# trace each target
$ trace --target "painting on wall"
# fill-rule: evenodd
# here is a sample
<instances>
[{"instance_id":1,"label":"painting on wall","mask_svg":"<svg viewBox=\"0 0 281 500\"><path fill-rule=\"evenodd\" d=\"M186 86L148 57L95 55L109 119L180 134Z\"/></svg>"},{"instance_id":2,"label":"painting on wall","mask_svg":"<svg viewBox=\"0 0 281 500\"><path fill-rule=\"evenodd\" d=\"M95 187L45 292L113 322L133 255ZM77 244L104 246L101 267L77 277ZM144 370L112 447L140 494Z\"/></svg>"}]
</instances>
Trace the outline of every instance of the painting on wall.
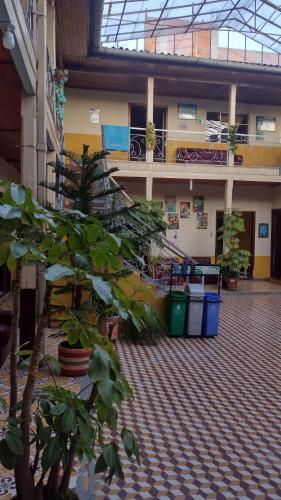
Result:
<instances>
[{"instance_id":1,"label":"painting on wall","mask_svg":"<svg viewBox=\"0 0 281 500\"><path fill-rule=\"evenodd\" d=\"M167 223L168 225L168 229L179 229L179 217L178 213L176 213L172 212L167 214L168 219Z\"/></svg>"},{"instance_id":2,"label":"painting on wall","mask_svg":"<svg viewBox=\"0 0 281 500\"><path fill-rule=\"evenodd\" d=\"M194 196L193 199L193 212L196 213L200 213L204 212L204 197L202 196Z\"/></svg>"},{"instance_id":3,"label":"painting on wall","mask_svg":"<svg viewBox=\"0 0 281 500\"><path fill-rule=\"evenodd\" d=\"M197 118L197 105L195 104L178 104L178 119L183 120L196 120Z\"/></svg>"},{"instance_id":4,"label":"painting on wall","mask_svg":"<svg viewBox=\"0 0 281 500\"><path fill-rule=\"evenodd\" d=\"M257 116L256 119L256 129L257 131L268 132L275 132L276 130L276 119L275 117L263 116Z\"/></svg>"},{"instance_id":5,"label":"painting on wall","mask_svg":"<svg viewBox=\"0 0 281 500\"><path fill-rule=\"evenodd\" d=\"M269 236L269 227L268 223L259 223L258 228L258 237L261 238L268 238Z\"/></svg>"},{"instance_id":6,"label":"painting on wall","mask_svg":"<svg viewBox=\"0 0 281 500\"><path fill-rule=\"evenodd\" d=\"M196 225L197 229L207 229L208 227L208 213L204 212L198 212L196 215Z\"/></svg>"},{"instance_id":7,"label":"painting on wall","mask_svg":"<svg viewBox=\"0 0 281 500\"><path fill-rule=\"evenodd\" d=\"M165 195L165 212L168 213L175 213L176 211L176 196Z\"/></svg>"},{"instance_id":8,"label":"painting on wall","mask_svg":"<svg viewBox=\"0 0 281 500\"><path fill-rule=\"evenodd\" d=\"M186 202L188 201L184 202L180 202L180 218L189 218L190 216L190 202Z\"/></svg>"}]
</instances>

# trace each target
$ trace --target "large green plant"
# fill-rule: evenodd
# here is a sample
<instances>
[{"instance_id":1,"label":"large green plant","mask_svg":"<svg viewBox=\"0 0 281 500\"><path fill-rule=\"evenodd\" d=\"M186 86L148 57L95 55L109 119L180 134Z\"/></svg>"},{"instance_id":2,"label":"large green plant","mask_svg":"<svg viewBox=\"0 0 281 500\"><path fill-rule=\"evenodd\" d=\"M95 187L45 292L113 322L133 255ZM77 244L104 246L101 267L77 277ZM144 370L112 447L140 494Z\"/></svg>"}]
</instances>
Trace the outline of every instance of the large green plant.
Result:
<instances>
[{"instance_id":1,"label":"large green plant","mask_svg":"<svg viewBox=\"0 0 281 500\"><path fill-rule=\"evenodd\" d=\"M91 153L89 151L89 146L84 144L83 149L81 154L66 150L62 150L61 155L63 159L59 159L48 163L56 177L56 182L50 182L43 180L40 185L47 188L69 200L73 209L77 209L85 214L94 214L94 203L99 199L121 190L121 187L110 188L110 186L106 186L103 181L108 178L114 172L119 169L115 167L105 171L102 166L102 162L106 157L108 153L106 151L102 151Z\"/></svg>"},{"instance_id":2,"label":"large green plant","mask_svg":"<svg viewBox=\"0 0 281 500\"><path fill-rule=\"evenodd\" d=\"M238 278L241 270L243 268L247 270L250 264L250 258L251 254L248 250L240 249L240 240L239 235L245 231L245 225L244 220L239 210L229 210L225 211L224 216L223 223L218 230L219 239L223 240L225 251L223 255L220 255L218 261L222 268L222 274L225 279Z\"/></svg>"},{"instance_id":3,"label":"large green plant","mask_svg":"<svg viewBox=\"0 0 281 500\"><path fill-rule=\"evenodd\" d=\"M10 372L10 395L9 414L0 445L0 460L5 467L14 470L18 498L22 500L67 498L74 457L97 458L96 472L108 471L108 481L114 474L123 479L123 473L118 451L119 447L117 439L106 440L103 430L109 427L116 432L118 411L124 399L132 397L131 389L122 375L119 359L110 342L101 336L92 316L91 303L87 301L81 302L78 309L66 307L61 298L60 305L65 316L61 317L62 329L71 345L77 342L86 347L95 347L89 372L91 392L88 399L84 400L81 394L55 386L44 386L39 393L34 393L38 375L39 361L56 362L42 352L42 343L48 318L50 293L50 286L46 288L43 310L39 317L32 352L17 350L17 334L19 323L19 296L21 267L26 264L45 266L45 276L48 284L64 278L66 292L73 287L80 286L91 294L97 294L106 305L112 305L124 319L130 318L138 328L150 313L148 308L139 310L120 288L119 281L124 274L122 263L123 254L130 251L127 243L105 230L97 219L85 216L81 212L73 210L51 213L44 209L32 198L31 191L20 186L13 184L6 186L4 194L0 201L0 248L1 264L7 264L11 271L15 271L14 310ZM30 362L22 396L20 400L17 385L16 361L18 357L30 354ZM128 456L134 455L139 462L139 454L135 436L124 427L119 435ZM62 480L59 482L59 474L62 469ZM111 270L104 270L105 263Z\"/></svg>"}]
</instances>

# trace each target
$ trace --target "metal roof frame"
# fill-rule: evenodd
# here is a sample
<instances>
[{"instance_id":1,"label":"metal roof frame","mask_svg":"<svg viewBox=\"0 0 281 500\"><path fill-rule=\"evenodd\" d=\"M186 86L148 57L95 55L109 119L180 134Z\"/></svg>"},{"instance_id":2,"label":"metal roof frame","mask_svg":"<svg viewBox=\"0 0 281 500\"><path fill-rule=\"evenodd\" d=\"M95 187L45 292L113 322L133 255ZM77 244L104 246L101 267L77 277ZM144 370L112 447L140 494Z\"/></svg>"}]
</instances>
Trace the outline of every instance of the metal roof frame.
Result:
<instances>
[{"instance_id":1,"label":"metal roof frame","mask_svg":"<svg viewBox=\"0 0 281 500\"><path fill-rule=\"evenodd\" d=\"M233 30L241 33L271 50L281 54L281 0L196 0L192 2L192 0L104 0L101 27L101 43L113 43L135 39L148 38L187 33L195 31L227 29Z\"/></svg>"}]
</instances>

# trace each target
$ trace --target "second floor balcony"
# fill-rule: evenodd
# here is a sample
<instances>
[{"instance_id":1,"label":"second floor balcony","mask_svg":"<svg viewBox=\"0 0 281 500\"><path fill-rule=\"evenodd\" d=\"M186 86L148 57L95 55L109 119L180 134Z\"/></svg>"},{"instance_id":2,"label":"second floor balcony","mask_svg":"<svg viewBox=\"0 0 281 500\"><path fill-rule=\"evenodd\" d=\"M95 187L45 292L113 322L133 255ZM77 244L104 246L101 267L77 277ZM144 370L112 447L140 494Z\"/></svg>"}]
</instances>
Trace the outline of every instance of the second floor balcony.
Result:
<instances>
[{"instance_id":1,"label":"second floor balcony","mask_svg":"<svg viewBox=\"0 0 281 500\"><path fill-rule=\"evenodd\" d=\"M197 166L205 165L209 166L226 167L230 165L230 154L229 135L227 129L218 132L214 130L204 132L161 129L155 129L155 147L153 151L153 163L160 163L177 164L185 170L192 165ZM281 165L281 138L279 133L273 132L262 134L258 133L254 135L252 134L237 133L235 139L234 168L239 167L256 167L265 168L267 167L279 169ZM131 127L129 135L129 144L128 153L116 152L112 154L111 158L115 160L121 160L129 162L149 162L147 159L146 128L141 128ZM138 169L142 169L141 164Z\"/></svg>"}]
</instances>

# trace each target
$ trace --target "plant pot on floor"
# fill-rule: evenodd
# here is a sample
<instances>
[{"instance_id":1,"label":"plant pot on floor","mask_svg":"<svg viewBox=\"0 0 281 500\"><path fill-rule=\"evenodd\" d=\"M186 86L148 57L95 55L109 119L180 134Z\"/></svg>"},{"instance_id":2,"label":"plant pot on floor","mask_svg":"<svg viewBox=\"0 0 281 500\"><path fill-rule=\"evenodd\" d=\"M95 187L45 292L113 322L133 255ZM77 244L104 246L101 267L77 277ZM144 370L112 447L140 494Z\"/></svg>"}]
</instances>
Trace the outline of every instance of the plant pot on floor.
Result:
<instances>
[{"instance_id":1,"label":"plant pot on floor","mask_svg":"<svg viewBox=\"0 0 281 500\"><path fill-rule=\"evenodd\" d=\"M91 348L87 348L72 346L66 341L64 341L59 344L58 349L58 360L61 366L61 375L73 377L83 376L83 375L87 374L89 368L90 360L93 351Z\"/></svg>"},{"instance_id":2,"label":"plant pot on floor","mask_svg":"<svg viewBox=\"0 0 281 500\"><path fill-rule=\"evenodd\" d=\"M99 329L101 334L113 340L117 339L119 336L119 316L115 315L117 316L111 316L99 319Z\"/></svg>"},{"instance_id":3,"label":"plant pot on floor","mask_svg":"<svg viewBox=\"0 0 281 500\"><path fill-rule=\"evenodd\" d=\"M237 278L226 278L228 279L224 279L225 284L226 288L230 291L237 291L238 287L239 279Z\"/></svg>"}]
</instances>

